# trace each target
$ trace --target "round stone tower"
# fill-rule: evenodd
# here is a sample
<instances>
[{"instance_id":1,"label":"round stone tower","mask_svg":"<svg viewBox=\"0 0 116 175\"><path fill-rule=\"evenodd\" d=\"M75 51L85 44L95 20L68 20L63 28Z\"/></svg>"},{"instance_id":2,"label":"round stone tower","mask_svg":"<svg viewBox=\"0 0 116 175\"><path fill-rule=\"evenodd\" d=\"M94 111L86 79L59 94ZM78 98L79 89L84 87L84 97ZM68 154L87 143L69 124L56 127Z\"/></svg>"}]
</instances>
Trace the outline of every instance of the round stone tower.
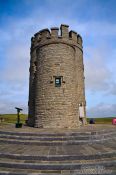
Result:
<instances>
[{"instance_id":1,"label":"round stone tower","mask_svg":"<svg viewBox=\"0 0 116 175\"><path fill-rule=\"evenodd\" d=\"M82 40L81 36L74 31L68 31L68 25L64 25L62 24L60 28L60 36L59 33L59 28L53 27L50 32L47 28L40 31L34 35L31 40L31 48L30 71L29 94L29 106L28 125L41 128L77 128L81 123L86 124L85 96L84 75L83 55ZM81 107L83 109L78 109Z\"/></svg>"}]
</instances>

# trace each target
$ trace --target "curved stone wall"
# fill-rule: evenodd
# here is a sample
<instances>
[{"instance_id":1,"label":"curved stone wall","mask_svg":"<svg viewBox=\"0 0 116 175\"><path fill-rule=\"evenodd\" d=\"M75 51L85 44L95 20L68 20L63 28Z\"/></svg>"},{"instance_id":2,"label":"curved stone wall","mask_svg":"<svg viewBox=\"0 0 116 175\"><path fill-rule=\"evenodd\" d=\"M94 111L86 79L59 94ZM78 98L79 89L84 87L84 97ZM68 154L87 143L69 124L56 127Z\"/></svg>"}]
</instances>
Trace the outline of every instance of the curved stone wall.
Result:
<instances>
[{"instance_id":1,"label":"curved stone wall","mask_svg":"<svg viewBox=\"0 0 116 175\"><path fill-rule=\"evenodd\" d=\"M30 73L29 98L29 112L28 125L37 127L50 128L75 128L79 126L79 104L82 103L85 111L85 102L84 73L83 58L82 43L82 39L80 35L73 31L68 32L68 25L61 25L61 36L58 35L58 28L51 28L51 32L47 29L42 30L36 34L32 39L31 50Z\"/></svg>"}]
</instances>

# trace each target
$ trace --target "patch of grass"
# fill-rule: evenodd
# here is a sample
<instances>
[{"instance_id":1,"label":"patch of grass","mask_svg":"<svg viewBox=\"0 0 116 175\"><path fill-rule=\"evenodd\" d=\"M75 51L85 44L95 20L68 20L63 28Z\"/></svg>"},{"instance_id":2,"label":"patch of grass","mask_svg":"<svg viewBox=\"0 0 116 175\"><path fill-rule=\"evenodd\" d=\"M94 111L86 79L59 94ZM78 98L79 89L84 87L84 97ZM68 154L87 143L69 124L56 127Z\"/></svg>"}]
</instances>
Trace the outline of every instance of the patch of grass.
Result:
<instances>
[{"instance_id":1,"label":"patch of grass","mask_svg":"<svg viewBox=\"0 0 116 175\"><path fill-rule=\"evenodd\" d=\"M0 120L2 117L3 119L2 123L1 121L0 124L15 123L17 122L17 114L1 114L0 116ZM111 124L112 122L113 117L109 117L107 118L92 118L95 120L95 124ZM27 119L28 115L26 114L22 114L21 113L20 118L21 123L25 124L25 120ZM87 118L87 122L89 123L90 118Z\"/></svg>"},{"instance_id":2,"label":"patch of grass","mask_svg":"<svg viewBox=\"0 0 116 175\"><path fill-rule=\"evenodd\" d=\"M105 118L93 118L95 122L95 124L111 124L112 123L112 119L115 117L109 117ZM87 118L87 122L89 123L90 118Z\"/></svg>"},{"instance_id":3,"label":"patch of grass","mask_svg":"<svg viewBox=\"0 0 116 175\"><path fill-rule=\"evenodd\" d=\"M1 114L0 117L0 121L2 117L2 121L1 124L5 123L3 124L8 123L16 123L17 121L17 114ZM20 122L24 124L26 119L27 119L27 114L20 114Z\"/></svg>"}]
</instances>

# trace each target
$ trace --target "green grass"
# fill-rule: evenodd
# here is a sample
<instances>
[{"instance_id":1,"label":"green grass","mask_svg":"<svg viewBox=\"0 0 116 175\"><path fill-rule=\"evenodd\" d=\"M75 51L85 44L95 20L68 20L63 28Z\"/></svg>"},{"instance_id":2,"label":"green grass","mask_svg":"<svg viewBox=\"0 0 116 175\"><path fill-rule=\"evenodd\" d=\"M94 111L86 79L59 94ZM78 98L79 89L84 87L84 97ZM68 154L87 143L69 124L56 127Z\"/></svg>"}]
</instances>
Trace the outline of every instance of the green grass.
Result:
<instances>
[{"instance_id":1,"label":"green grass","mask_svg":"<svg viewBox=\"0 0 116 175\"><path fill-rule=\"evenodd\" d=\"M0 123L1 124L5 123L3 124L8 123L16 123L17 121L17 114L1 114L0 117L1 118L5 119L4 120L4 121ZM26 119L27 119L27 115L25 114L20 114L20 122L24 124Z\"/></svg>"},{"instance_id":2,"label":"green grass","mask_svg":"<svg viewBox=\"0 0 116 175\"><path fill-rule=\"evenodd\" d=\"M17 114L1 114L0 117L1 118L5 119L3 120L5 121L1 122L0 123L1 124L5 123L3 124L11 123L16 123L17 119ZM96 124L111 124L112 122L113 117L109 117L107 118L92 118L94 119ZM27 120L27 116L29 115L25 114L21 114L20 117L21 124L22 122L24 125L26 118ZM89 123L90 118L87 118L87 122Z\"/></svg>"},{"instance_id":3,"label":"green grass","mask_svg":"<svg viewBox=\"0 0 116 175\"><path fill-rule=\"evenodd\" d=\"M113 117L110 117L106 118L93 118L96 124L111 124L112 122ZM90 118L87 118L87 122L89 123Z\"/></svg>"}]
</instances>

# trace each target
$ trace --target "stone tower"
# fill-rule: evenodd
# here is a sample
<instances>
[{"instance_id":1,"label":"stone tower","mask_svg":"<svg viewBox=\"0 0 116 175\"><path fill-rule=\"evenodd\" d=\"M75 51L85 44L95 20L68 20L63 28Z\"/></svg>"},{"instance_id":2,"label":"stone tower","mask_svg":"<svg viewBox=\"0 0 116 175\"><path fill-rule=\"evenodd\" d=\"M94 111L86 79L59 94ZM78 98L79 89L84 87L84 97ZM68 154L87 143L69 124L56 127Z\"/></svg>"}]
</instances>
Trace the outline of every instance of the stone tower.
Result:
<instances>
[{"instance_id":1,"label":"stone tower","mask_svg":"<svg viewBox=\"0 0 116 175\"><path fill-rule=\"evenodd\" d=\"M84 74L83 55L82 40L81 36L74 31L68 31L68 25L64 25L62 24L60 28L60 35L59 32L59 28L55 27L50 30L44 29L40 31L34 35L31 40L31 50L30 69L29 92L29 106L28 125L41 128L77 128L81 123L86 123L85 98ZM82 118L80 117L79 106L83 107L83 111L80 112L83 113Z\"/></svg>"}]
</instances>

